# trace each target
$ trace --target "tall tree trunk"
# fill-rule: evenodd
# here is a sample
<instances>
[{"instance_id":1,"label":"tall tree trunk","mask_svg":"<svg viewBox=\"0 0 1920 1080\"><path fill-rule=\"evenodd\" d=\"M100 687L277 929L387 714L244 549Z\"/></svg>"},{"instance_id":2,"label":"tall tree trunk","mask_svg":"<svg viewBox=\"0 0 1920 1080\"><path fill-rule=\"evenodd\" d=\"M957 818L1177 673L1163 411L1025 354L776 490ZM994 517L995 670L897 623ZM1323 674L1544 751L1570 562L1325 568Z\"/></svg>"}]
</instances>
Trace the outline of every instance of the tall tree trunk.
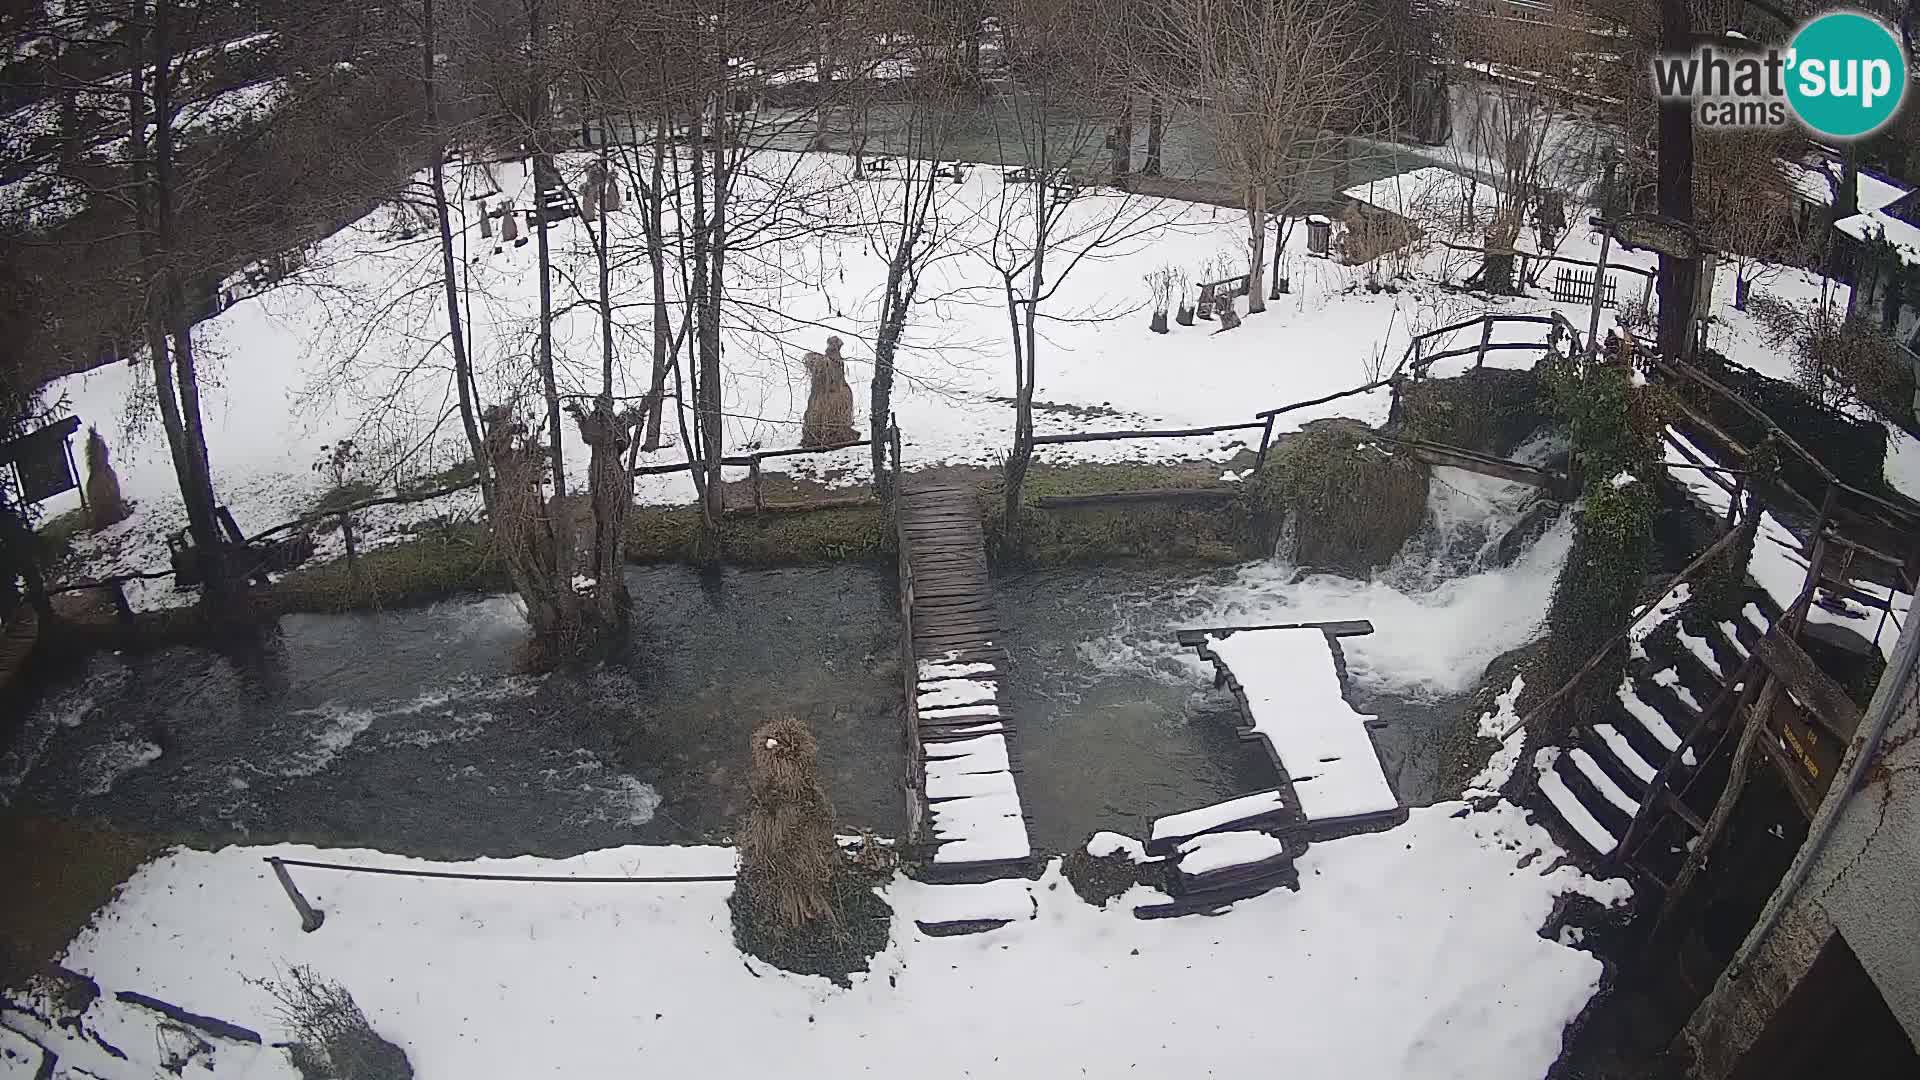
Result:
<instances>
[{"instance_id":1,"label":"tall tree trunk","mask_svg":"<svg viewBox=\"0 0 1920 1080\"><path fill-rule=\"evenodd\" d=\"M891 393L895 372L895 356L911 300L910 291L906 285L906 265L914 257L904 237L890 262L879 328L876 337L873 374L870 386L870 448L877 495L884 498L891 495L897 478L891 475L888 460L888 435L891 413Z\"/></svg>"},{"instance_id":2,"label":"tall tree trunk","mask_svg":"<svg viewBox=\"0 0 1920 1080\"><path fill-rule=\"evenodd\" d=\"M1162 155L1165 121L1165 116L1161 97L1156 93L1149 98L1148 132L1145 158L1142 171L1146 176L1161 176L1163 167Z\"/></svg>"},{"instance_id":3,"label":"tall tree trunk","mask_svg":"<svg viewBox=\"0 0 1920 1080\"><path fill-rule=\"evenodd\" d=\"M202 583L202 601L215 612L226 612L235 597L227 573L226 540L219 527L204 435L190 330L191 319L176 263L174 220L176 192L174 183L172 125L172 0L162 0L154 7L154 143L150 180L154 235L153 249L159 263L161 322L172 342L172 364L164 385L156 385L163 411L176 390L179 444L174 456ZM175 437L176 425L169 425L169 439Z\"/></svg>"},{"instance_id":4,"label":"tall tree trunk","mask_svg":"<svg viewBox=\"0 0 1920 1080\"><path fill-rule=\"evenodd\" d=\"M711 235L710 246L711 271L708 286L708 330L702 356L702 382L707 394L703 422L712 451L710 481L706 495L711 519L717 524L721 519L723 496L721 462L724 452L721 319L725 292L724 268L727 249L727 222L731 182L728 141L728 119L731 103L724 88L714 123L713 196L708 209ZM717 557L717 541L712 547Z\"/></svg>"},{"instance_id":5,"label":"tall tree trunk","mask_svg":"<svg viewBox=\"0 0 1920 1080\"><path fill-rule=\"evenodd\" d=\"M694 203L693 239L694 247L693 298L697 362L694 367L694 385L697 468L705 477L701 492L702 522L701 556L708 561L718 561L723 480L719 442L718 330L711 301L713 228L708 209L705 133L703 127L704 102L691 121L689 139L693 157L691 174Z\"/></svg>"},{"instance_id":6,"label":"tall tree trunk","mask_svg":"<svg viewBox=\"0 0 1920 1080\"><path fill-rule=\"evenodd\" d=\"M434 65L436 44L433 0L422 0L422 59L426 121L432 142L430 178L440 243L443 283L461 420L481 488L483 503L490 517L495 510L491 468L479 428L471 361L466 346L458 289L458 270L454 253L444 169L445 146L440 133L437 106L437 83Z\"/></svg>"},{"instance_id":7,"label":"tall tree trunk","mask_svg":"<svg viewBox=\"0 0 1920 1080\"><path fill-rule=\"evenodd\" d=\"M536 78L529 97L529 109L535 185L535 213L540 311L539 332L539 366L547 412L548 448L554 485L553 498L557 503L565 499L566 489L561 412L552 354L552 299L549 227L547 212L550 186L559 184L558 174L547 148L547 115L545 86ZM528 6L530 47L536 64L543 60L544 28L540 0L531 0ZM567 530L562 528L554 530L563 544Z\"/></svg>"},{"instance_id":8,"label":"tall tree trunk","mask_svg":"<svg viewBox=\"0 0 1920 1080\"><path fill-rule=\"evenodd\" d=\"M1661 214L1689 226L1693 220L1694 133L1691 101L1683 99L1660 102L1658 117L1658 154L1657 193ZM1662 357L1682 360L1691 354L1692 316L1697 275L1695 262L1660 256L1657 282L1660 299L1658 343ZM1678 54L1691 48L1691 13L1686 0L1661 0L1663 49Z\"/></svg>"},{"instance_id":9,"label":"tall tree trunk","mask_svg":"<svg viewBox=\"0 0 1920 1080\"><path fill-rule=\"evenodd\" d=\"M1004 520L1008 536L1016 535L1022 509L1024 482L1029 468L1033 446L1032 399L1036 383L1037 313L1045 282L1045 257L1048 241L1047 206L1048 190L1045 184L1033 184L1036 204L1034 249L1026 299L1018 302L1008 284L1008 307L1014 347L1016 384L1014 444L1006 463Z\"/></svg>"},{"instance_id":10,"label":"tall tree trunk","mask_svg":"<svg viewBox=\"0 0 1920 1080\"><path fill-rule=\"evenodd\" d=\"M816 38L815 64L816 68L816 96L814 112L814 132L811 145L814 150L823 152L827 147L827 123L830 99L829 88L833 74L826 55L826 38L823 28Z\"/></svg>"},{"instance_id":11,"label":"tall tree trunk","mask_svg":"<svg viewBox=\"0 0 1920 1080\"><path fill-rule=\"evenodd\" d=\"M1249 227L1249 239L1248 314L1259 313L1266 310L1267 296L1265 291L1267 202L1267 192L1264 183L1252 184L1249 194L1247 216Z\"/></svg>"},{"instance_id":12,"label":"tall tree trunk","mask_svg":"<svg viewBox=\"0 0 1920 1080\"><path fill-rule=\"evenodd\" d=\"M653 369L649 392L646 434L643 448L650 451L660 447L665 384L671 360L672 334L667 294L665 242L662 217L665 204L664 165L671 119L665 111L656 119L651 189L647 192L643 212L646 216L647 243L653 290Z\"/></svg>"},{"instance_id":13,"label":"tall tree trunk","mask_svg":"<svg viewBox=\"0 0 1920 1080\"><path fill-rule=\"evenodd\" d=\"M1113 130L1112 163L1113 177L1116 183L1122 183L1132 173L1131 156L1133 137L1133 104L1130 98L1124 105L1118 122Z\"/></svg>"}]
</instances>

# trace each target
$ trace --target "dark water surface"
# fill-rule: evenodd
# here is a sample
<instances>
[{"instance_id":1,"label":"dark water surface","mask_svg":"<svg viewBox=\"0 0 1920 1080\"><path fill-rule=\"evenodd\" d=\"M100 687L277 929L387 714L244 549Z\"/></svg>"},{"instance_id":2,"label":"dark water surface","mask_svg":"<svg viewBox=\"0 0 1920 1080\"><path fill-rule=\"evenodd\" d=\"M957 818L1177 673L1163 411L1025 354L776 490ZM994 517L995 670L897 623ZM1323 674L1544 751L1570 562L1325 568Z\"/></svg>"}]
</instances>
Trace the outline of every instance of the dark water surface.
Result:
<instances>
[{"instance_id":1,"label":"dark water surface","mask_svg":"<svg viewBox=\"0 0 1920 1080\"><path fill-rule=\"evenodd\" d=\"M386 613L286 617L263 647L245 656L184 647L136 656L96 655L83 673L49 688L0 758L0 800L23 812L99 817L125 829L189 833L214 843L288 836L435 857L574 853L621 843L694 841L725 835L742 812L748 732L766 717L795 714L811 722L821 744L822 779L846 826L897 834L904 822L897 623L890 574L882 567L843 565L815 569L728 572L711 581L680 567L630 569L638 633L624 656L588 671L528 677L514 673L525 626L511 597L477 597Z\"/></svg>"},{"instance_id":2,"label":"dark water surface","mask_svg":"<svg viewBox=\"0 0 1920 1080\"><path fill-rule=\"evenodd\" d=\"M1232 589L1234 571L1160 566L1109 566L1086 569L1048 570L996 579L996 599L1014 664L1006 689L1019 721L1020 788L1037 848L1068 851L1102 828L1142 837L1154 818L1273 786L1278 777L1263 747L1237 738L1238 708L1229 690L1213 688L1211 669L1173 639L1176 629L1209 625L1220 591ZM1345 695L1357 709L1387 722L1373 733L1388 776L1404 803L1419 805L1452 795L1439 789L1440 748L1465 709L1466 695L1440 696L1358 688L1349 683Z\"/></svg>"}]
</instances>

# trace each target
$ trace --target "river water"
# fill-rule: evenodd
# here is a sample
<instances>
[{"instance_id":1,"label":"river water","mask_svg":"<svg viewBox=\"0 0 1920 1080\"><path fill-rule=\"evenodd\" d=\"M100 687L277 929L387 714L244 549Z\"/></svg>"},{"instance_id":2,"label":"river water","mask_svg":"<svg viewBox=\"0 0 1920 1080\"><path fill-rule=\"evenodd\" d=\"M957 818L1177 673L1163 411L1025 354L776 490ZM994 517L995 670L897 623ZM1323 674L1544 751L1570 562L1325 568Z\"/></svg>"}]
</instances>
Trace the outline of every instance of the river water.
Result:
<instances>
[{"instance_id":1,"label":"river water","mask_svg":"<svg viewBox=\"0 0 1920 1080\"><path fill-rule=\"evenodd\" d=\"M845 828L901 833L906 779L895 594L890 567L841 563L816 568L699 574L683 567L630 568L637 632L622 656L589 670L531 676L515 673L525 626L511 596L478 596L393 612L286 617L260 646L243 652L178 647L140 655L98 655L48 687L0 757L0 803L22 812L100 818L121 828L214 843L294 839L433 857L562 855L627 843L721 840L743 815L748 734L765 718L793 714L810 723L821 745L821 778ZM1440 800L1440 757L1488 660L1532 639L1571 541L1568 522L1553 526L1510 567L1494 566L1491 552L1528 505L1529 489L1441 468L1429 495L1428 524L1394 563L1366 581L1305 573L1278 557L1229 568L1108 566L1001 575L995 596L1012 662L1005 690L1019 723L1020 785L1037 849L1066 851L1100 828L1140 835L1153 818L1273 785L1265 753L1236 738L1236 704L1174 636L1179 628L1365 618L1376 633L1343 640L1351 702L1386 722L1374 735L1390 778L1409 805Z\"/></svg>"},{"instance_id":2,"label":"river water","mask_svg":"<svg viewBox=\"0 0 1920 1080\"><path fill-rule=\"evenodd\" d=\"M878 566L840 565L817 569L729 572L711 580L680 567L632 568L628 578L638 609L636 636L626 654L594 670L532 677L514 673L525 626L511 596L475 597L386 613L286 617L263 647L245 655L179 647L139 656L96 655L83 673L50 687L0 761L0 797L18 810L99 817L125 829L185 833L205 843L292 837L437 857L575 853L622 843L691 841L725 835L744 811L743 765L751 729L766 717L791 714L809 720L820 740L822 779L846 826L897 834L905 818L897 622L890 574Z\"/></svg>"}]
</instances>

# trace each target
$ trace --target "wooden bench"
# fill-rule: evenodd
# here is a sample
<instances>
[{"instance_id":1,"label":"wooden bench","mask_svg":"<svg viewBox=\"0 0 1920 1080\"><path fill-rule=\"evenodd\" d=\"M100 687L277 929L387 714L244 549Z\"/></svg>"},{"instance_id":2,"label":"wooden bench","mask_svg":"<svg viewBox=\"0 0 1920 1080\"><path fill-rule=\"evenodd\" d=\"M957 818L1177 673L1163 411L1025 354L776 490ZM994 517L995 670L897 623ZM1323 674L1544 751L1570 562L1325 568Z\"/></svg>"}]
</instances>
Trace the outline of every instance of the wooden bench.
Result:
<instances>
[{"instance_id":1,"label":"wooden bench","mask_svg":"<svg viewBox=\"0 0 1920 1080\"><path fill-rule=\"evenodd\" d=\"M1198 304L1196 313L1199 318L1212 320L1218 298L1249 295L1249 275L1243 274L1217 281L1201 283Z\"/></svg>"}]
</instances>

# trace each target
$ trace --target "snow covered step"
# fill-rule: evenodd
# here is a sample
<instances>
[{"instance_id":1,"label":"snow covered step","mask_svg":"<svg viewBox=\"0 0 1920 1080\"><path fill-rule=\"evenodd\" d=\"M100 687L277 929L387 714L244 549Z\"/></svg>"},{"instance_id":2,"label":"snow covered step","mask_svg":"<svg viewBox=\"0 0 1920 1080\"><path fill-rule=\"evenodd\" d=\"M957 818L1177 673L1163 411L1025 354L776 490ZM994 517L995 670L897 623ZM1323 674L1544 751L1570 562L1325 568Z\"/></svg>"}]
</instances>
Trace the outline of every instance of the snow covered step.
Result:
<instances>
[{"instance_id":1,"label":"snow covered step","mask_svg":"<svg viewBox=\"0 0 1920 1080\"><path fill-rule=\"evenodd\" d=\"M1203 834L1181 844L1167 886L1175 901L1166 905L1147 905L1134 909L1137 917L1150 918L1212 910L1281 887L1298 888L1299 880L1293 862L1304 846L1292 845L1260 831L1235 830Z\"/></svg>"},{"instance_id":2,"label":"snow covered step","mask_svg":"<svg viewBox=\"0 0 1920 1080\"><path fill-rule=\"evenodd\" d=\"M1724 680L1725 673L1709 642L1704 638L1693 635L1682 625L1676 625L1678 641L1717 678Z\"/></svg>"},{"instance_id":3,"label":"snow covered step","mask_svg":"<svg viewBox=\"0 0 1920 1080\"><path fill-rule=\"evenodd\" d=\"M1573 749L1567 756L1598 793L1623 813L1632 816L1638 812L1639 802L1622 789L1602 768L1594 757L1586 749Z\"/></svg>"},{"instance_id":4,"label":"snow covered step","mask_svg":"<svg viewBox=\"0 0 1920 1080\"><path fill-rule=\"evenodd\" d=\"M1600 855L1608 855L1618 846L1618 840L1574 794L1555 768L1561 753L1558 747L1545 747L1537 753L1535 759L1539 788L1555 811L1569 827Z\"/></svg>"},{"instance_id":5,"label":"snow covered step","mask_svg":"<svg viewBox=\"0 0 1920 1080\"><path fill-rule=\"evenodd\" d=\"M1623 681L1617 692L1617 698L1630 716L1662 747L1670 753L1680 748L1682 739L1657 709L1650 705L1640 696L1631 679ZM1690 768L1696 766L1696 757L1690 747L1684 752L1683 763Z\"/></svg>"},{"instance_id":6,"label":"snow covered step","mask_svg":"<svg viewBox=\"0 0 1920 1080\"><path fill-rule=\"evenodd\" d=\"M1296 817L1283 792L1273 789L1239 797L1216 804L1161 817L1155 821L1145 847L1148 853L1158 855L1172 854L1179 845L1196 836L1233 827L1243 828L1282 823Z\"/></svg>"},{"instance_id":7,"label":"snow covered step","mask_svg":"<svg viewBox=\"0 0 1920 1080\"><path fill-rule=\"evenodd\" d=\"M1656 778L1658 770L1635 751L1629 742L1612 725L1596 724L1592 728L1615 758L1643 783L1649 784Z\"/></svg>"},{"instance_id":8,"label":"snow covered step","mask_svg":"<svg viewBox=\"0 0 1920 1080\"><path fill-rule=\"evenodd\" d=\"M1731 621L1722 621L1718 625L1726 643L1743 661L1751 658L1751 650L1741 638L1738 627Z\"/></svg>"},{"instance_id":9,"label":"snow covered step","mask_svg":"<svg viewBox=\"0 0 1920 1080\"><path fill-rule=\"evenodd\" d=\"M1655 672L1651 678L1656 685L1666 689L1670 693L1689 711L1690 719L1697 723L1701 718L1702 706L1690 688L1685 686L1677 670L1670 667Z\"/></svg>"},{"instance_id":10,"label":"snow covered step","mask_svg":"<svg viewBox=\"0 0 1920 1080\"><path fill-rule=\"evenodd\" d=\"M953 933L997 928L1011 922L1035 918L1037 904L1028 881L1017 877L978 883L963 883L924 886L912 892L912 918L921 930L935 936L946 936Z\"/></svg>"},{"instance_id":11,"label":"snow covered step","mask_svg":"<svg viewBox=\"0 0 1920 1080\"><path fill-rule=\"evenodd\" d=\"M1201 835L1181 844L1178 849L1177 867L1182 874L1193 877L1267 861L1286 854L1286 847L1279 839L1258 831L1231 830Z\"/></svg>"}]
</instances>

